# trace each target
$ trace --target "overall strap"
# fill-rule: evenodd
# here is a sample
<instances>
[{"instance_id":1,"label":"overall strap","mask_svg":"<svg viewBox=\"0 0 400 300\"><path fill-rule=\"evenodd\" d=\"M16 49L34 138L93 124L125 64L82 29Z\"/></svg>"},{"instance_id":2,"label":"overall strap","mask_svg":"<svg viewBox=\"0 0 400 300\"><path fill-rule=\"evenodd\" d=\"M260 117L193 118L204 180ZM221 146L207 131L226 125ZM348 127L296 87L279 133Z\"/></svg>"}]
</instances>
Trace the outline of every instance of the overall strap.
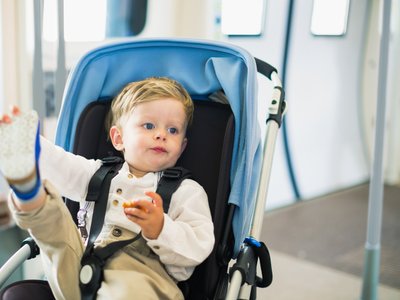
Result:
<instances>
[{"instance_id":1,"label":"overall strap","mask_svg":"<svg viewBox=\"0 0 400 300\"><path fill-rule=\"evenodd\" d=\"M190 171L182 167L173 167L165 170L162 175L161 179L159 180L156 192L160 195L163 201L163 205L164 213L168 213L172 195L178 188L184 179L191 178L192 176Z\"/></svg>"}]
</instances>

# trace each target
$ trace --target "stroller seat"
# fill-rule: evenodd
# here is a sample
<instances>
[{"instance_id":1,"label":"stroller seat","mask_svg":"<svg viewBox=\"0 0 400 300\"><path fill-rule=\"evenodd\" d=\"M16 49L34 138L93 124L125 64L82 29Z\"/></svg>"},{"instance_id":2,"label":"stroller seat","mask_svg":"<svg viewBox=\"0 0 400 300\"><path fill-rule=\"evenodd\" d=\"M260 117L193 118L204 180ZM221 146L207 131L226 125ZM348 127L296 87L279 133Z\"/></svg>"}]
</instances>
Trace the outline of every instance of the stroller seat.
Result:
<instances>
[{"instance_id":1,"label":"stroller seat","mask_svg":"<svg viewBox=\"0 0 400 300\"><path fill-rule=\"evenodd\" d=\"M216 240L222 242L215 245L213 251L206 261L196 268L194 273L188 281L179 285L188 299L212 299L219 279L225 272L226 266L231 257L232 239L231 226L224 226L224 224L231 224L231 220L227 220L228 216L232 218L233 207L229 211L227 201L230 189L229 176L232 152L234 131L234 119L229 105L208 101L199 101L194 99L195 106L193 122L187 131L188 145L176 165L181 166L191 171L194 179L201 184L207 193L212 217L214 224L214 232ZM74 153L90 158L101 158L120 155L113 147L104 128L104 120L110 106L110 99L92 102L83 112L78 123L73 150ZM74 218L79 210L79 203L67 200L67 205Z\"/></svg>"},{"instance_id":2,"label":"stroller seat","mask_svg":"<svg viewBox=\"0 0 400 300\"><path fill-rule=\"evenodd\" d=\"M187 281L179 283L186 299L226 299L229 278L228 265L231 259L238 258L238 267L233 269L233 280L231 286L245 282L255 288L268 286L272 279L268 255L262 259L259 253L265 253L260 244L252 239L241 247L250 231L250 224L255 212L259 181L265 183L260 177L263 161L270 162L270 158L263 160L260 133L257 117L257 93L256 76L257 70L270 79L277 70L238 47L216 42L193 40L150 40L127 41L104 46L91 51L81 59L69 77L57 126L56 143L68 151L90 158L102 158L119 155L108 140L104 125L111 100L125 84L152 76L169 77L178 81L187 89L195 103L193 124L187 129L188 145L176 164L191 171L194 178L206 191L214 225L215 244L211 254L201 265L197 266L192 276ZM269 108L270 118L274 123L273 132L279 127L283 111L283 97L279 82ZM18 283L7 287L0 292L0 300L13 300ZM46 293L36 296L28 288L25 294L30 299L54 299ZM66 204L75 220L79 205L75 202L66 200ZM257 277L255 267L260 259L262 274L267 273L266 279ZM223 103L213 101L216 94L223 95ZM237 272L248 278L237 281ZM46 287L46 283L41 282L41 288ZM243 257L246 263L240 263Z\"/></svg>"},{"instance_id":3,"label":"stroller seat","mask_svg":"<svg viewBox=\"0 0 400 300\"><path fill-rule=\"evenodd\" d=\"M234 125L233 115L229 105L206 101L194 101L195 105L193 123L188 129L187 136L189 143L176 165L184 167L192 172L193 178L203 186L207 193L215 230L215 238L219 241L223 235L231 236L230 227L224 227L228 215L227 200L229 193L229 177L230 163L233 143ZM110 107L111 97L93 102L85 108L79 120L75 137L73 152L88 158L102 158L110 156L120 156L120 153L115 150L109 140L104 126L107 113ZM225 268L220 262L229 262L231 253L225 253L226 258L217 257L223 253L222 249L229 250L233 245L216 245L206 261L196 268L194 273L187 282L179 283L187 299L211 299L215 293L219 278L225 274ZM2 300L21 299L19 295L32 295L31 290L38 286L35 292L38 296L29 299L54 299L46 282L34 281L24 281L8 287L8 291L3 291L0 295ZM66 204L77 224L76 216L80 206L77 202L66 200ZM232 238L225 238L226 243Z\"/></svg>"}]
</instances>

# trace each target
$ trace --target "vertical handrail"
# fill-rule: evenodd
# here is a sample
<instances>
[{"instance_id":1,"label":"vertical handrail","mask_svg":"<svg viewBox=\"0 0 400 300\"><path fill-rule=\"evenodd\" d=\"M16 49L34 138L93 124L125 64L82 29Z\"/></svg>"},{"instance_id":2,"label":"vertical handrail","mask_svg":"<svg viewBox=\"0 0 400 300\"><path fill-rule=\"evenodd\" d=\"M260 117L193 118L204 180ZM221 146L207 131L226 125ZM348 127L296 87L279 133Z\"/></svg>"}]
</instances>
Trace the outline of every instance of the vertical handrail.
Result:
<instances>
[{"instance_id":1,"label":"vertical handrail","mask_svg":"<svg viewBox=\"0 0 400 300\"><path fill-rule=\"evenodd\" d=\"M57 10L58 22L58 39L57 62L57 67L55 73L55 115L58 116L61 108L63 93L65 86L66 79L67 75L66 66L65 41L64 34L64 0L58 0L57 4L58 4Z\"/></svg>"},{"instance_id":2,"label":"vertical handrail","mask_svg":"<svg viewBox=\"0 0 400 300\"><path fill-rule=\"evenodd\" d=\"M46 116L46 105L44 92L43 77L42 46L42 35L43 13L43 0L34 0L34 6L33 10L34 14L34 54L32 82L33 84L32 88L33 98L33 109L37 111L39 118L42 119Z\"/></svg>"},{"instance_id":3,"label":"vertical handrail","mask_svg":"<svg viewBox=\"0 0 400 300\"><path fill-rule=\"evenodd\" d=\"M391 0L384 0L382 8L382 26L380 42L379 62L378 83L378 89L376 105L376 121L375 132L374 153L370 183L369 194L367 237L365 247L365 256L362 292L361 299L366 300L378 299L378 294L377 290L379 282L380 258L380 245L382 221L383 193L383 162L385 138L386 95L386 90L390 31Z\"/></svg>"}]
</instances>

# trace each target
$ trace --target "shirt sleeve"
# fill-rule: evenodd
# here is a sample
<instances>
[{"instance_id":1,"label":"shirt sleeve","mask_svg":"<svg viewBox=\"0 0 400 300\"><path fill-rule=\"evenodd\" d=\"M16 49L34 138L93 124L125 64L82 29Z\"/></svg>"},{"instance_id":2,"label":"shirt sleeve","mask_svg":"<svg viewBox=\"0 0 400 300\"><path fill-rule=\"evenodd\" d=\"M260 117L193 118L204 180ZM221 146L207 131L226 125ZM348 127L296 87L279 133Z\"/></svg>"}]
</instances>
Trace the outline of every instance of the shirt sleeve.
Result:
<instances>
[{"instance_id":1,"label":"shirt sleeve","mask_svg":"<svg viewBox=\"0 0 400 300\"><path fill-rule=\"evenodd\" d=\"M90 160L78 155L73 154L54 144L41 136L40 140L41 148L41 152L39 164L39 168L42 179L46 179L52 183L61 195L75 201L83 201L86 197L88 184L92 176L101 165L101 160Z\"/></svg>"},{"instance_id":2,"label":"shirt sleeve","mask_svg":"<svg viewBox=\"0 0 400 300\"><path fill-rule=\"evenodd\" d=\"M195 267L203 262L211 252L213 248L215 240L213 230L213 224L208 203L208 199L205 191L199 184L192 180L186 179L172 196L170 208L167 214L164 215L164 226L158 238L154 240L147 239L149 245L155 253L159 256L161 261L165 266L167 270L176 280L180 281L188 279L193 272Z\"/></svg>"}]
</instances>

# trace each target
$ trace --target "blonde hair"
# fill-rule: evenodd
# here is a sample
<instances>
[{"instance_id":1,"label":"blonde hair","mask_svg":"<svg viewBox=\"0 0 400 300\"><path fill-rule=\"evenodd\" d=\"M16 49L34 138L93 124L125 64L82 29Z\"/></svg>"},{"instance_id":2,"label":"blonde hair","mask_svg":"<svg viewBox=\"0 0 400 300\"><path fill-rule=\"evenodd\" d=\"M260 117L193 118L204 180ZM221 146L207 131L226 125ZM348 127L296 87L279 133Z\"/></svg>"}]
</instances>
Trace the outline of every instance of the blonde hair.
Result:
<instances>
[{"instance_id":1,"label":"blonde hair","mask_svg":"<svg viewBox=\"0 0 400 300\"><path fill-rule=\"evenodd\" d=\"M184 87L176 81L165 77L152 77L143 80L127 84L117 96L113 99L110 111L106 121L106 127L108 131L114 125L120 126L120 120L126 115L132 112L133 110L138 104L162 99L163 98L172 98L178 100L183 104L186 115L186 124L191 124L193 117L194 105L190 96Z\"/></svg>"}]
</instances>

